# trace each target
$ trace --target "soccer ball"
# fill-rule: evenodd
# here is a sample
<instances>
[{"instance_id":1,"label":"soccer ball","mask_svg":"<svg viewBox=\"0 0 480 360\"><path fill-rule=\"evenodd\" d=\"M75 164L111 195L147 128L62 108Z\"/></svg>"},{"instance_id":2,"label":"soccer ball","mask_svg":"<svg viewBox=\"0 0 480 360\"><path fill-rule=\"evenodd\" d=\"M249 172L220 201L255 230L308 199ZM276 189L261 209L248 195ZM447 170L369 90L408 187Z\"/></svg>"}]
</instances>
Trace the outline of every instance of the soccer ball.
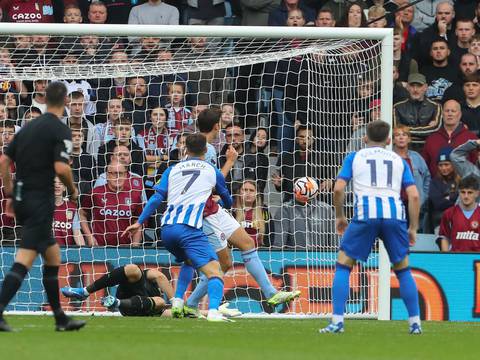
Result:
<instances>
[{"instance_id":1,"label":"soccer ball","mask_svg":"<svg viewBox=\"0 0 480 360\"><path fill-rule=\"evenodd\" d=\"M310 177L303 177L296 180L294 184L294 191L295 197L298 201L305 202L317 196L319 190L318 186L317 181Z\"/></svg>"}]
</instances>

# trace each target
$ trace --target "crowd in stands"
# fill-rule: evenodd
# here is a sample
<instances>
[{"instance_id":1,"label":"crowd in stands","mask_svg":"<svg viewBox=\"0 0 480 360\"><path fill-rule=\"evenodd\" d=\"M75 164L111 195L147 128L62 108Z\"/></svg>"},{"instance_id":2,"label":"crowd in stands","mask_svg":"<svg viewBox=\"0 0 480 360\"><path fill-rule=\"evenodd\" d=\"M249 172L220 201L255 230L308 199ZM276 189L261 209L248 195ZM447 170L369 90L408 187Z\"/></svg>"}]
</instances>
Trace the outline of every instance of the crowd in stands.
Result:
<instances>
[{"instance_id":1,"label":"crowd in stands","mask_svg":"<svg viewBox=\"0 0 480 360\"><path fill-rule=\"evenodd\" d=\"M155 230L136 238L121 238L120 234L142 210L143 205L165 169L183 158L185 135L197 131L196 122L201 112L214 107L221 112L221 134L214 142L220 168L229 160L234 163L226 179L235 200L233 215L247 230L259 247L335 249L338 240L334 234L334 212L331 203L331 190L344 153L361 149L367 123L380 117L380 74L363 52L366 47L347 50L341 61L324 53L308 59L301 56L231 69L200 70L157 75L83 79L75 79L75 74L62 80L70 91L63 121L72 129L72 169L82 197L78 206L65 200L65 190L57 180L55 187L57 213L54 225L55 237L64 246L162 245ZM480 127L480 3L469 1L426 0L409 7L407 0L384 1L314 0L150 0L146 1L46 0L41 1L1 0L0 5L1 22L88 24L226 25L341 27L390 27L394 29L393 148L411 167L421 198L422 232L438 234L443 212L459 202L459 182L468 175L479 180L478 154ZM204 37L171 40L149 37L109 38L96 36L62 37L17 35L3 37L0 42L0 69L62 66L66 69L84 64L112 64L117 66L146 62L165 64L178 60L214 57L219 50L239 46ZM12 140L16 131L46 111L45 94L47 80L21 81L2 80L0 75L0 145L3 150ZM293 197L293 181L302 176L311 176L319 180L320 196L306 204ZM2 243L13 243L19 236L19 227L1 211ZM320 75L310 78L308 61L315 61ZM281 206L273 206L269 194L279 192ZM149 222L150 229L158 229L158 215ZM449 246L441 242L441 251L448 251ZM365 69L366 76L359 76L359 68ZM308 97L314 90L315 100ZM340 78L332 78L340 70ZM298 46L294 39L289 45Z\"/></svg>"}]
</instances>

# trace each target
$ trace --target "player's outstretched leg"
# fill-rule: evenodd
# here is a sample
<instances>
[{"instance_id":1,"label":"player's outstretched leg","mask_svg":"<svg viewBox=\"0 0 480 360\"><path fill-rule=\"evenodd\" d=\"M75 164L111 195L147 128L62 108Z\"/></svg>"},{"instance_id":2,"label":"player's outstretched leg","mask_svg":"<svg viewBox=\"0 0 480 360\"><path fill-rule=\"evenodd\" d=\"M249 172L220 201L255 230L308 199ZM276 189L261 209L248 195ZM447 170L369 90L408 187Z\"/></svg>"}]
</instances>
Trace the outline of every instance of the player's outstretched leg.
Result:
<instances>
[{"instance_id":1,"label":"player's outstretched leg","mask_svg":"<svg viewBox=\"0 0 480 360\"><path fill-rule=\"evenodd\" d=\"M65 287L61 288L61 291L64 296L80 300L85 300L91 294L102 289L115 286L128 281L132 282L137 281L141 278L142 274L140 268L136 265L131 264L119 267L104 275L86 287L82 288Z\"/></svg>"},{"instance_id":2,"label":"player's outstretched leg","mask_svg":"<svg viewBox=\"0 0 480 360\"><path fill-rule=\"evenodd\" d=\"M415 281L411 273L411 269L408 266L408 256L402 262L394 265L394 271L399 282L400 294L406 306L409 316L409 333L415 335L422 334L419 305L418 292Z\"/></svg>"},{"instance_id":3,"label":"player's outstretched leg","mask_svg":"<svg viewBox=\"0 0 480 360\"><path fill-rule=\"evenodd\" d=\"M288 303L296 298L300 297L300 291L295 290L291 292L281 291L277 291L273 286L259 257L253 241L244 228L239 227L228 240L229 243L240 249L243 261L247 270L254 278L259 285L263 293L267 298L267 303L272 306L276 306L284 303Z\"/></svg>"},{"instance_id":4,"label":"player's outstretched leg","mask_svg":"<svg viewBox=\"0 0 480 360\"><path fill-rule=\"evenodd\" d=\"M349 279L351 271L351 266L337 262L333 283L332 290L333 314L331 322L327 327L319 330L320 333L344 333L344 314L346 302L348 300L349 288Z\"/></svg>"}]
</instances>

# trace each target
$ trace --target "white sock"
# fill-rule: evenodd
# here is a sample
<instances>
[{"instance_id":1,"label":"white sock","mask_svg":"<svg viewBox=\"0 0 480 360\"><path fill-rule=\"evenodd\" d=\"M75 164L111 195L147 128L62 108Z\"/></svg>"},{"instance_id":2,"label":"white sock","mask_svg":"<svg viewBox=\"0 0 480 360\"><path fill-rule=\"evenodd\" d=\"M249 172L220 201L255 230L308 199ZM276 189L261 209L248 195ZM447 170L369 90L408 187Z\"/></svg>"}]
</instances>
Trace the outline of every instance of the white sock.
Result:
<instances>
[{"instance_id":1,"label":"white sock","mask_svg":"<svg viewBox=\"0 0 480 360\"><path fill-rule=\"evenodd\" d=\"M419 325L421 324L420 317L418 316L412 316L414 317L409 317L408 321L410 326L411 326L415 323Z\"/></svg>"},{"instance_id":2,"label":"white sock","mask_svg":"<svg viewBox=\"0 0 480 360\"><path fill-rule=\"evenodd\" d=\"M85 288L84 286L83 291L86 296L90 295L89 291L88 293L86 286Z\"/></svg>"},{"instance_id":3,"label":"white sock","mask_svg":"<svg viewBox=\"0 0 480 360\"><path fill-rule=\"evenodd\" d=\"M333 324L337 324L344 321L344 316L342 315L333 315L332 318L332 322Z\"/></svg>"}]
</instances>

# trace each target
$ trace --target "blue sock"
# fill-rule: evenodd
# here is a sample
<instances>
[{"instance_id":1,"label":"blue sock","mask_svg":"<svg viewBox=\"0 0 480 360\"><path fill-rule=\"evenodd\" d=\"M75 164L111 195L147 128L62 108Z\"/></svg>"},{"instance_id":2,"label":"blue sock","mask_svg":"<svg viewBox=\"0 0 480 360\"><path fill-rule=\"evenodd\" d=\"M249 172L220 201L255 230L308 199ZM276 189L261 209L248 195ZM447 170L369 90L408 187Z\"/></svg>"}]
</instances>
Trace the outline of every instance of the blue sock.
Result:
<instances>
[{"instance_id":1,"label":"blue sock","mask_svg":"<svg viewBox=\"0 0 480 360\"><path fill-rule=\"evenodd\" d=\"M179 275L177 280L177 284L175 293L175 297L178 298L183 299L185 294L186 290L193 279L194 269L192 266L185 264L184 263L181 267Z\"/></svg>"},{"instance_id":2,"label":"blue sock","mask_svg":"<svg viewBox=\"0 0 480 360\"><path fill-rule=\"evenodd\" d=\"M416 284L411 272L410 267L401 270L395 271L395 273L399 281L400 289L400 294L406 306L409 316L409 317L418 316L420 315L418 293Z\"/></svg>"},{"instance_id":3,"label":"blue sock","mask_svg":"<svg viewBox=\"0 0 480 360\"><path fill-rule=\"evenodd\" d=\"M207 294L208 290L208 278L202 273L200 273L200 280L199 282L190 296L187 300L186 305L193 308L197 308L202 298Z\"/></svg>"},{"instance_id":4,"label":"blue sock","mask_svg":"<svg viewBox=\"0 0 480 360\"><path fill-rule=\"evenodd\" d=\"M264 267L260 260L256 249L241 252L243 261L247 270L254 278L260 287L264 295L268 298L272 297L278 291L272 285Z\"/></svg>"},{"instance_id":5,"label":"blue sock","mask_svg":"<svg viewBox=\"0 0 480 360\"><path fill-rule=\"evenodd\" d=\"M219 307L223 296L224 285L223 280L217 277L211 277L208 281L208 286L209 306L209 310L218 310Z\"/></svg>"},{"instance_id":6,"label":"blue sock","mask_svg":"<svg viewBox=\"0 0 480 360\"><path fill-rule=\"evenodd\" d=\"M343 317L345 310L346 303L348 299L349 293L349 281L351 269L350 267L337 263L332 287L333 315L334 315Z\"/></svg>"}]
</instances>

